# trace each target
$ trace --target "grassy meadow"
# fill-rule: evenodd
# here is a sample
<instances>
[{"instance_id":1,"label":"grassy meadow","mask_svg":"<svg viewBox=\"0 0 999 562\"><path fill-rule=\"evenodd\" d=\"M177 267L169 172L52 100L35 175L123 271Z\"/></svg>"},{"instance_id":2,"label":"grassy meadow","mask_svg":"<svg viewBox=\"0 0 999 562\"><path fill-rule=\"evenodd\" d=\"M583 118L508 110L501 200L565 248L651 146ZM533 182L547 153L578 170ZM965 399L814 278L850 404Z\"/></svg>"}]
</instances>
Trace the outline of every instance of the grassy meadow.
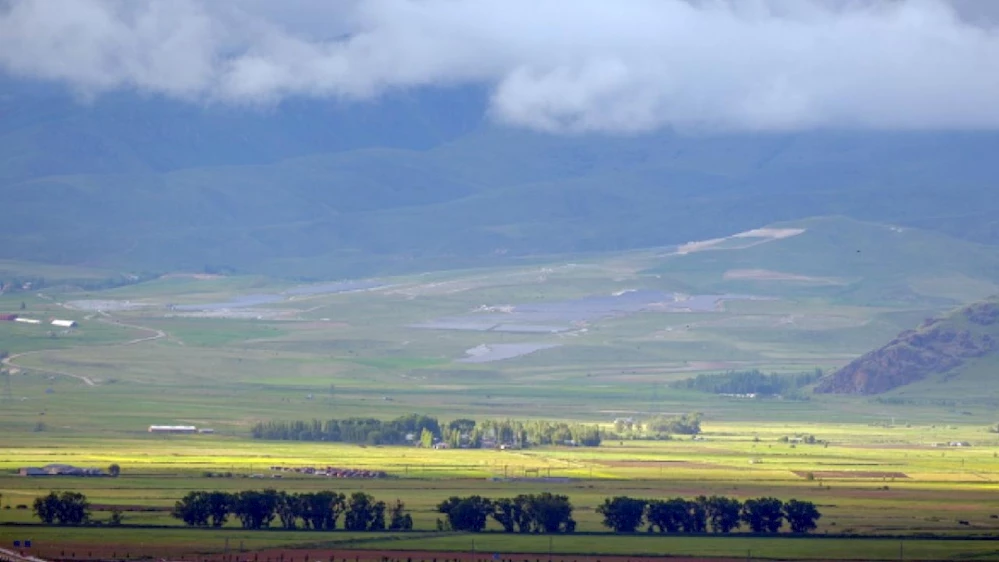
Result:
<instances>
[{"instance_id":1,"label":"grassy meadow","mask_svg":"<svg viewBox=\"0 0 999 562\"><path fill-rule=\"evenodd\" d=\"M664 554L791 559L897 559L900 538L910 559L996 558L989 540L999 534L999 435L986 431L996 420L996 401L981 388L992 367L979 364L973 379L925 389L904 400L811 395L807 400L747 399L672 388L669 383L704 373L754 369L785 374L833 369L956 303L969 279L913 276L902 299L881 298L899 281L866 274L860 281L812 268L807 279L769 274L753 279L725 274L748 264L715 250L671 268L672 259L652 251L577 258L574 262L381 278L362 289L338 293L260 278L178 275L103 291L65 288L0 295L0 312L77 320L74 330L0 322L0 349L10 352L0 408L0 544L28 533L54 550L111 542L151 556L187 542L193 552L220 552L225 537L254 551L285 547L468 551L473 539L482 551L535 554L549 549L548 537L438 534L434 505L451 495L506 497L549 490L571 496L580 536L553 538L551 546L558 554ZM430 414L446 420L520 418L572 420L611 428L614 418L703 412L703 438L662 441L607 439L597 448L555 447L513 451L451 450L251 440L249 429L255 422ZM240 530L234 522L217 532L182 528L167 510L189 490L260 489L366 491L385 501L403 500L415 516L414 533L365 535ZM765 496L814 501L823 513L815 538L614 536L607 534L595 509L609 495L657 498L714 494L746 498ZM26 505L51 489L80 490L96 505L95 520L105 521L112 506L125 510L124 527L53 529L37 525ZM23 478L15 469L57 462L85 466L121 465L119 478ZM271 478L274 465L364 468L387 471L388 479L332 481L302 474ZM688 296L743 295L708 306L628 306L629 290ZM188 424L216 429L213 435L150 435L151 424ZM544 349L488 360L495 349ZM812 445L782 440L809 434L821 441ZM204 472L232 472L232 478L206 478ZM970 447L938 446L967 441Z\"/></svg>"}]
</instances>

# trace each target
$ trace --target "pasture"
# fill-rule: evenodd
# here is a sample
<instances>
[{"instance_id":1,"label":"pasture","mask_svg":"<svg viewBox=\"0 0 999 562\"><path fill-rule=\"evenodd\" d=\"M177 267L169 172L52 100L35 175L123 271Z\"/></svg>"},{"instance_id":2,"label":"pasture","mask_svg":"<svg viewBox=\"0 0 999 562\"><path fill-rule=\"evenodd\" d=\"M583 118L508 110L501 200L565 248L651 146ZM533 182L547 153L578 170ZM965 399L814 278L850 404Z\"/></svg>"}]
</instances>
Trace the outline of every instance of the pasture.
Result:
<instances>
[{"instance_id":1,"label":"pasture","mask_svg":"<svg viewBox=\"0 0 999 562\"><path fill-rule=\"evenodd\" d=\"M899 303L863 302L834 296L840 285L802 281L776 275L724 278L725 268L663 271L657 253L635 253L571 263L378 279L344 290L247 277L175 276L104 291L66 290L0 295L0 312L17 312L78 320L79 328L63 331L0 322L0 348L11 352L0 414L0 494L0 543L26 533L59 552L111 542L132 556L217 554L237 543L257 553L280 549L468 551L473 540L481 551L523 555L543 553L628 555L675 554L698 556L841 559L854 558L897 559L900 538L910 559L993 558L999 511L999 435L986 430L996 419L996 402L970 384L950 386L919 400L816 396L799 399L749 399L674 388L671 383L699 374L754 369L787 374L834 368L940 310L941 295ZM452 419L559 419L602 425L609 433L614 419L703 412L702 437L677 436L667 441L605 439L600 447L549 447L520 450L435 450L407 447L251 440L248 429L258 421L372 417L387 419L414 412ZM184 529L168 510L187 491L262 489L364 491L386 501L403 500L414 516L413 534L374 534L244 531L233 522L221 530ZM718 494L744 499L763 496L814 501L823 513L815 538L617 536L607 533L595 508L610 495L658 498ZM544 491L568 494L576 509L578 537L504 536L495 522L480 536L436 532L436 504L452 495L509 496ZM37 526L26 505L53 488L84 492L95 506L94 520L106 521L112 508L125 510L124 527L55 529ZM123 468L120 478L30 478L14 475L17 468L51 463ZM385 480L337 480L269 471L271 466L329 466L387 471ZM152 424L187 424L216 429L214 435L154 435L145 430ZM952 295L955 287L929 282L927 290ZM205 473L233 473L229 478L206 478ZM795 442L809 434L820 443ZM710 276L712 291L698 292Z\"/></svg>"}]
</instances>

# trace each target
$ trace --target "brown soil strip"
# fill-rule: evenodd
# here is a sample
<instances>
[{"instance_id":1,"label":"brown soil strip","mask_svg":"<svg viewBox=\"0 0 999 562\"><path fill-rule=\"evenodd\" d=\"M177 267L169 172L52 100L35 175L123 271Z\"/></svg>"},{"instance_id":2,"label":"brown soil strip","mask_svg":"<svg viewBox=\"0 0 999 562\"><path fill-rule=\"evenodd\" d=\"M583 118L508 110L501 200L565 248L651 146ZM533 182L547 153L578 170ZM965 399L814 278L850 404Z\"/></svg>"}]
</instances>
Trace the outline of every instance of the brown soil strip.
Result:
<instances>
[{"instance_id":1,"label":"brown soil strip","mask_svg":"<svg viewBox=\"0 0 999 562\"><path fill-rule=\"evenodd\" d=\"M899 472L867 471L793 471L795 475L804 478L810 474L817 478L862 478L866 479L871 478L909 478L905 473Z\"/></svg>"}]
</instances>

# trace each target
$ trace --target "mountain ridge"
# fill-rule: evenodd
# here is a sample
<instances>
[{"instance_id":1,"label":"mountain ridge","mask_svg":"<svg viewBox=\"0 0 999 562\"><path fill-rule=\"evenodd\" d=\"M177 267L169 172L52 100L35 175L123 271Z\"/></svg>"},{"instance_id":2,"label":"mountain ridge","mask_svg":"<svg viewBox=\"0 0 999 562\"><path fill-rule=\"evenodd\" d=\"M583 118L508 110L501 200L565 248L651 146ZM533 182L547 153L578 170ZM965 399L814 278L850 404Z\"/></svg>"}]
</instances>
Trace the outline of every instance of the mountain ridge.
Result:
<instances>
[{"instance_id":1,"label":"mountain ridge","mask_svg":"<svg viewBox=\"0 0 999 562\"><path fill-rule=\"evenodd\" d=\"M885 345L869 352L821 380L815 387L815 392L822 394L880 394L924 380L934 375L943 375L947 379L954 378L970 362L991 355L999 355L999 295L965 306L947 316L927 319L915 329L904 331Z\"/></svg>"},{"instance_id":2,"label":"mountain ridge","mask_svg":"<svg viewBox=\"0 0 999 562\"><path fill-rule=\"evenodd\" d=\"M716 237L777 222L824 215L842 215L861 220L907 224L989 244L999 243L998 203L989 193L999 172L999 160L981 157L999 148L999 133L870 133L831 131L747 135L682 135L669 131L632 136L554 135L504 128L486 120L484 91L456 88L440 92L400 93L362 104L293 101L263 110L187 105L120 92L83 105L51 88L12 89L0 101L0 114L18 116L0 127L0 197L12 209L0 234L1 258L160 271L216 269L276 275L331 277L378 274L418 260L455 267L479 264L484 257L627 250Z\"/></svg>"}]
</instances>

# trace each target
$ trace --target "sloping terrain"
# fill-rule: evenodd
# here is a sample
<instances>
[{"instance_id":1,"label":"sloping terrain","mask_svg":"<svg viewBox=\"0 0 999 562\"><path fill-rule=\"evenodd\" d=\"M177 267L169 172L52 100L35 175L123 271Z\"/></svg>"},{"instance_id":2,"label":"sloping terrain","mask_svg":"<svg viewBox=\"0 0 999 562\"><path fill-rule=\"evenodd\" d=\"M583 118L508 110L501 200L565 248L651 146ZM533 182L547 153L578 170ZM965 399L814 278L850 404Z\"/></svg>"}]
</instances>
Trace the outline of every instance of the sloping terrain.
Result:
<instances>
[{"instance_id":1,"label":"sloping terrain","mask_svg":"<svg viewBox=\"0 0 999 562\"><path fill-rule=\"evenodd\" d=\"M0 101L0 196L7 211L0 234L0 258L150 271L192 270L258 272L291 277L325 277L472 265L537 254L620 250L710 239L780 221L835 214L871 221L911 224L986 243L999 241L995 220L999 202L992 194L999 161L989 157L999 146L999 133L812 133L690 136L669 132L632 136L555 136L501 128L488 122L484 92L471 89L392 94L371 103L350 104L292 101L270 108L197 107L123 92L83 103L45 86L7 81Z\"/></svg>"},{"instance_id":2,"label":"sloping terrain","mask_svg":"<svg viewBox=\"0 0 999 562\"><path fill-rule=\"evenodd\" d=\"M937 375L944 375L949 378L959 376L961 370L999 353L999 298L993 298L965 307L945 317L925 320L917 329L904 331L887 344L858 358L843 368L820 381L814 390L819 393L856 394L878 394Z\"/></svg>"},{"instance_id":3,"label":"sloping terrain","mask_svg":"<svg viewBox=\"0 0 999 562\"><path fill-rule=\"evenodd\" d=\"M933 231L853 220L845 217L820 217L772 224L765 228L719 239L684 244L673 251L665 252L660 262L648 271L665 277L686 280L702 291L771 295L777 297L818 297L865 305L921 303L933 308L944 309L987 297L999 291L999 249L955 238Z\"/></svg>"}]
</instances>

